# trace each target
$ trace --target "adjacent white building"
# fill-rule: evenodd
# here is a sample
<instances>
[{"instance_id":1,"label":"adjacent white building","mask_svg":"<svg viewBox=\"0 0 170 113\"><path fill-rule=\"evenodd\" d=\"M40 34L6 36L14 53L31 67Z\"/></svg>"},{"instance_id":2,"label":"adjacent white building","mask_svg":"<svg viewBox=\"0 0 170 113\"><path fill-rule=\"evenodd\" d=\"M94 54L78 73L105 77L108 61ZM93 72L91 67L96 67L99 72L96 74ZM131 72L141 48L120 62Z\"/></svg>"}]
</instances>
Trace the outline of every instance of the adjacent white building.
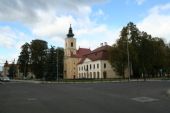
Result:
<instances>
[{"instance_id":1,"label":"adjacent white building","mask_svg":"<svg viewBox=\"0 0 170 113\"><path fill-rule=\"evenodd\" d=\"M109 58L109 53L108 51L110 47L106 42L105 45L101 44L101 47L98 48L83 56L79 62L77 66L78 70L78 78L91 78L95 79L102 78L118 78L118 77L110 64L108 60Z\"/></svg>"}]
</instances>

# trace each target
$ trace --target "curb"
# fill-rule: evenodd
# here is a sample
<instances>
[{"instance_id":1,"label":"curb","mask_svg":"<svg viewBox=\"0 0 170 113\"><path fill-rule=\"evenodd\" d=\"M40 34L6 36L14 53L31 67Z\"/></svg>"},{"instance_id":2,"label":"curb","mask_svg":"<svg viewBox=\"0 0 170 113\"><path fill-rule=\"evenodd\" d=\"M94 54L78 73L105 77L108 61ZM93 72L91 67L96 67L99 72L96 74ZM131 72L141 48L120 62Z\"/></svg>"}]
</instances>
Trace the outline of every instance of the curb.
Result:
<instances>
[{"instance_id":1,"label":"curb","mask_svg":"<svg viewBox=\"0 0 170 113\"><path fill-rule=\"evenodd\" d=\"M129 80L131 81L126 80L112 81L89 81L85 82L87 81L81 82L82 81L78 82L80 81L71 82L73 81L69 82L70 81L66 82L60 81L59 82L55 81L43 81L29 80L10 80L13 82L31 83L42 84L74 84L85 83L83 84L90 83L125 83L132 82L130 83L135 82L160 82L165 81L170 82L170 80L147 80L145 81L141 79L139 80ZM170 94L170 91L169 92Z\"/></svg>"}]
</instances>

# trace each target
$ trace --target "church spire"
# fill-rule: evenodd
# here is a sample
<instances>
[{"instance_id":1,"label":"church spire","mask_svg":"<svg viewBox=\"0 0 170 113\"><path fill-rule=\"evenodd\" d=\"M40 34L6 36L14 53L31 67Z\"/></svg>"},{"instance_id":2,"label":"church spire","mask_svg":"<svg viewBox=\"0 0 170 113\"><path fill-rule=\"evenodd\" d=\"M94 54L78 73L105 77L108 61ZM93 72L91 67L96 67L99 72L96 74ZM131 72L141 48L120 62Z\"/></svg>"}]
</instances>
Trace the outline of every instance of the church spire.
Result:
<instances>
[{"instance_id":1,"label":"church spire","mask_svg":"<svg viewBox=\"0 0 170 113\"><path fill-rule=\"evenodd\" d=\"M71 26L71 25L70 23L69 33L68 31L67 37L70 38L74 36Z\"/></svg>"}]
</instances>

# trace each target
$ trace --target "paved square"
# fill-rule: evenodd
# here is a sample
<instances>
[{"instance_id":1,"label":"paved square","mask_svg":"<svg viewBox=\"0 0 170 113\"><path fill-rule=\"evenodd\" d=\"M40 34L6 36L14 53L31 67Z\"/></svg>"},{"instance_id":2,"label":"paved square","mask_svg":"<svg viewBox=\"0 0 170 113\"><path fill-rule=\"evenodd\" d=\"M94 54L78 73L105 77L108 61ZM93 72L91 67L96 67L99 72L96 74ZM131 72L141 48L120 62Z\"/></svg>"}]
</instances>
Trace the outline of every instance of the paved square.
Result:
<instances>
[{"instance_id":1,"label":"paved square","mask_svg":"<svg viewBox=\"0 0 170 113\"><path fill-rule=\"evenodd\" d=\"M170 89L170 82L166 81L149 81L145 82L126 82L104 83L75 83L77 84L71 83L36 83L32 82L32 83L17 82L17 83L12 82L0 84L0 113L170 113L170 107L168 107L170 104L170 96L167 95L167 90Z\"/></svg>"}]
</instances>

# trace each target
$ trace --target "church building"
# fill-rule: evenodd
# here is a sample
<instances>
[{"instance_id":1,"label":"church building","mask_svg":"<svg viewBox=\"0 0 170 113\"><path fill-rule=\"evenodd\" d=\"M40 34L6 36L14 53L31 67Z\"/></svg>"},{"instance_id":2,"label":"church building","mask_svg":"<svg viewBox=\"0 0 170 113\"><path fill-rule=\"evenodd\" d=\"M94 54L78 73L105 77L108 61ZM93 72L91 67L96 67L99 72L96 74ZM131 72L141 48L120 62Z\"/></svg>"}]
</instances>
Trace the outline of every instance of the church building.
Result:
<instances>
[{"instance_id":1,"label":"church building","mask_svg":"<svg viewBox=\"0 0 170 113\"><path fill-rule=\"evenodd\" d=\"M99 47L92 51L88 48L81 48L79 47L77 51L76 46L76 38L74 38L73 30L72 29L71 24L66 38L65 39L64 58L64 79L79 79L86 78L90 79L109 78L118 78L118 77L111 66L108 60L109 56L109 52L108 51L111 46L107 45L107 43L106 42L101 44L100 47Z\"/></svg>"}]
</instances>

